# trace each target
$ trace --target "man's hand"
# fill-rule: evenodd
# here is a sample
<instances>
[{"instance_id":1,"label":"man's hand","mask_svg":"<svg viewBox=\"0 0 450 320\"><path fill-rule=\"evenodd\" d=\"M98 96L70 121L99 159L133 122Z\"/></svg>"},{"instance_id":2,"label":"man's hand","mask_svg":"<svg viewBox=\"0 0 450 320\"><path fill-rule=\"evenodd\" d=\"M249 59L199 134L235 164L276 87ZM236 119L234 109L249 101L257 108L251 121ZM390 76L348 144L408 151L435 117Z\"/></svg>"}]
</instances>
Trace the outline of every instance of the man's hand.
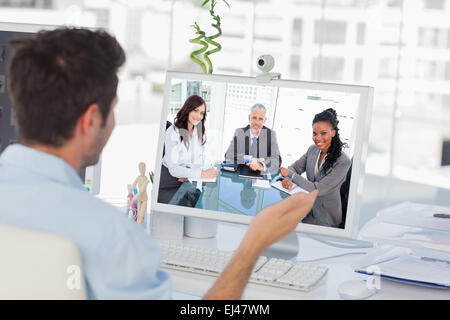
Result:
<instances>
[{"instance_id":1,"label":"man's hand","mask_svg":"<svg viewBox=\"0 0 450 320\"><path fill-rule=\"evenodd\" d=\"M248 230L244 238L243 242L247 240L254 246L259 246L261 251L261 252L271 245L295 230L298 224L311 210L317 195L318 191L314 190L308 194L302 193L297 193L285 199L266 208L259 212L250 225Z\"/></svg>"},{"instance_id":2,"label":"man's hand","mask_svg":"<svg viewBox=\"0 0 450 320\"><path fill-rule=\"evenodd\" d=\"M317 189L308 194L302 193L298 193L287 198L262 210L252 221L239 247L225 269L212 287L203 298L205 299L240 299L255 263L260 254L268 247L293 231L301 220L309 213L317 196Z\"/></svg>"},{"instance_id":3,"label":"man's hand","mask_svg":"<svg viewBox=\"0 0 450 320\"><path fill-rule=\"evenodd\" d=\"M263 164L259 163L265 160L263 159L265 158L252 158L250 162L245 165L249 166L252 171L262 171L264 168Z\"/></svg>"},{"instance_id":4,"label":"man's hand","mask_svg":"<svg viewBox=\"0 0 450 320\"><path fill-rule=\"evenodd\" d=\"M264 169L262 168L264 168L262 164L258 163L255 163L251 162L253 163L248 163L247 166L249 166L252 171L260 171Z\"/></svg>"},{"instance_id":5,"label":"man's hand","mask_svg":"<svg viewBox=\"0 0 450 320\"><path fill-rule=\"evenodd\" d=\"M292 188L293 184L289 179L283 179L282 182L283 189L284 188L288 190L290 190Z\"/></svg>"},{"instance_id":6,"label":"man's hand","mask_svg":"<svg viewBox=\"0 0 450 320\"><path fill-rule=\"evenodd\" d=\"M179 182L183 182L187 180L187 178L179 178L178 180Z\"/></svg>"}]
</instances>

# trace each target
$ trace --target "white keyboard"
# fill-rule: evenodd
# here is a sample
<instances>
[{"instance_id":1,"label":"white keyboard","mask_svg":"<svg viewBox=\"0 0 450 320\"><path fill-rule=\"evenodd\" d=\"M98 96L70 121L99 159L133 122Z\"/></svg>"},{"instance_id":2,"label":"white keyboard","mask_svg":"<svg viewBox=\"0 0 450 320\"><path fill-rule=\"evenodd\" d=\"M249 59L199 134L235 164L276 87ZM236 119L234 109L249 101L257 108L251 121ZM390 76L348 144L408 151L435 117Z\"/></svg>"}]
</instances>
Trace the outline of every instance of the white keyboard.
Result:
<instances>
[{"instance_id":1,"label":"white keyboard","mask_svg":"<svg viewBox=\"0 0 450 320\"><path fill-rule=\"evenodd\" d=\"M252 272L249 282L302 291L309 291L318 284L320 280L324 278L327 273L327 268L322 266L274 258L269 259L264 256L260 256L257 261ZM219 250L211 248L199 247L170 242L160 242L163 254L163 262L162 267L190 272L218 276L226 266L233 254L233 252Z\"/></svg>"}]
</instances>

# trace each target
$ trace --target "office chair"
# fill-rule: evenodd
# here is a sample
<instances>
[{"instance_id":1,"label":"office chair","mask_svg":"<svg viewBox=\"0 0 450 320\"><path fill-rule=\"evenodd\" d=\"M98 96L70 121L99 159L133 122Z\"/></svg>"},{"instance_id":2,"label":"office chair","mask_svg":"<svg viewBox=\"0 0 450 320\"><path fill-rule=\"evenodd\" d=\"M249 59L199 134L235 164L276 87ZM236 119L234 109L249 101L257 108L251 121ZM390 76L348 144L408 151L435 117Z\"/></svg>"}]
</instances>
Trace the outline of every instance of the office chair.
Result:
<instances>
[{"instance_id":1,"label":"office chair","mask_svg":"<svg viewBox=\"0 0 450 320\"><path fill-rule=\"evenodd\" d=\"M4 225L0 225L0 299L40 299L86 299L86 292L84 278L81 269L81 261L78 249L70 239L60 236L40 231Z\"/></svg>"},{"instance_id":2,"label":"office chair","mask_svg":"<svg viewBox=\"0 0 450 320\"><path fill-rule=\"evenodd\" d=\"M166 132L167 130L172 124L170 121L166 121ZM165 153L165 145L163 148L163 153L162 157L164 157Z\"/></svg>"},{"instance_id":3,"label":"office chair","mask_svg":"<svg viewBox=\"0 0 450 320\"><path fill-rule=\"evenodd\" d=\"M341 186L340 191L341 200L342 212L342 220L339 226L337 227L344 229L345 227L346 216L348 203L349 191L351 177L352 163L346 175L346 179L345 180Z\"/></svg>"}]
</instances>

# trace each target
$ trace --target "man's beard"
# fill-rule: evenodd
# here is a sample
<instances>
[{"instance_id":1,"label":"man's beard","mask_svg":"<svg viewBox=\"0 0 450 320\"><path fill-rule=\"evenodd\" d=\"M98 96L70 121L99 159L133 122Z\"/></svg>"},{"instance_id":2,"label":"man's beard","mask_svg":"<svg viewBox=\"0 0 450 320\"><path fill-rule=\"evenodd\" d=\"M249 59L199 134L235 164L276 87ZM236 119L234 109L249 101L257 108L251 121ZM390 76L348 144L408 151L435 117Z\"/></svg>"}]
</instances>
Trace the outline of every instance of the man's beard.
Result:
<instances>
[{"instance_id":1,"label":"man's beard","mask_svg":"<svg viewBox=\"0 0 450 320\"><path fill-rule=\"evenodd\" d=\"M101 153L108 140L109 136L108 137L104 136L106 135L106 130L101 130L89 154L84 158L82 162L82 166L83 168L97 164L100 158Z\"/></svg>"}]
</instances>

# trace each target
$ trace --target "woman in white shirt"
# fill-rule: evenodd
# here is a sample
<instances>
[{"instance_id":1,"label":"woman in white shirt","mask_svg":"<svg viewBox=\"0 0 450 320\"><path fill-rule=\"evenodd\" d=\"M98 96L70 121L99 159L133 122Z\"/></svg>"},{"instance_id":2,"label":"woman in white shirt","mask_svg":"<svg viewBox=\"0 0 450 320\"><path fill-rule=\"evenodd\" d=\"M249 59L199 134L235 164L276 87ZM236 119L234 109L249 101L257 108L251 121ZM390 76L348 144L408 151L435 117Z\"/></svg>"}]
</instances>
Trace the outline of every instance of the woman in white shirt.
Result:
<instances>
[{"instance_id":1,"label":"woman in white shirt","mask_svg":"<svg viewBox=\"0 0 450 320\"><path fill-rule=\"evenodd\" d=\"M313 210L310 213L302 222L335 227L339 226L342 220L342 208L340 192L340 188L346 177L348 171L351 165L351 162L347 155L341 151L345 145L340 139L339 134L337 115L335 110L330 108L316 115L313 120L313 144L302 157L287 168L280 168L280 172L284 179L282 182L283 187L287 189L292 189L293 183L310 192L317 188L318 194ZM307 178L301 176L305 171Z\"/></svg>"},{"instance_id":2,"label":"woman in white shirt","mask_svg":"<svg viewBox=\"0 0 450 320\"><path fill-rule=\"evenodd\" d=\"M162 163L158 202L168 203L178 188L186 179L191 178L199 179L204 178L212 178L217 176L218 170L211 168L203 170L205 159L205 151L206 135L205 131L206 111L206 103L199 95L192 95L186 101L175 117L174 124L166 130L165 139L165 152Z\"/></svg>"}]
</instances>

